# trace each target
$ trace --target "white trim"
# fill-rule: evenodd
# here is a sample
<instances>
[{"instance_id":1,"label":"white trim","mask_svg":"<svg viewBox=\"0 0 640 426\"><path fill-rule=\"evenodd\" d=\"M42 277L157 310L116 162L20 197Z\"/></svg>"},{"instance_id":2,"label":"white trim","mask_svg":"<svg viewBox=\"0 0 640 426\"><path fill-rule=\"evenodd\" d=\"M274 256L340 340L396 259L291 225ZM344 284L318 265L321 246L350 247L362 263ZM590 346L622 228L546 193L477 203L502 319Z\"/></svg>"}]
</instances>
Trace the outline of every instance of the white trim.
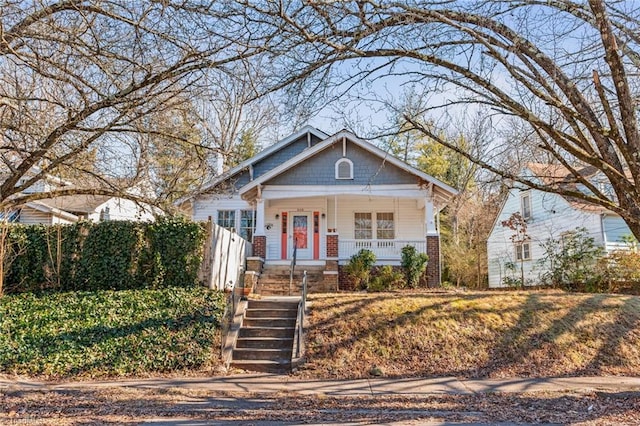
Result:
<instances>
[{"instance_id":1,"label":"white trim","mask_svg":"<svg viewBox=\"0 0 640 426\"><path fill-rule=\"evenodd\" d=\"M298 155L288 160L260 176L260 177L240 188L239 193L242 194L250 190L257 185L262 184L271 179L285 172L309 158L338 142L342 138L347 138L352 142L364 149L376 155L385 161L403 170L439 187L442 191L446 192L451 196L457 195L458 191L446 184L423 172L407 164L384 151L346 131L341 131L310 148L305 150Z\"/></svg>"},{"instance_id":2,"label":"white trim","mask_svg":"<svg viewBox=\"0 0 640 426\"><path fill-rule=\"evenodd\" d=\"M362 185L338 185L334 186L322 185L267 185L263 187L262 194L262 199L283 199L320 196L327 196L350 195L367 197L374 196L379 196L424 199L424 191L411 184L404 184L402 185L378 185L364 188Z\"/></svg>"},{"instance_id":3,"label":"white trim","mask_svg":"<svg viewBox=\"0 0 640 426\"><path fill-rule=\"evenodd\" d=\"M353 163L350 159L346 158L339 158L341 159L337 160L334 166L335 168L335 179L338 180L353 180L354 178L354 171L353 173L354 167ZM347 163L349 166L349 176L347 177L341 177L339 172L340 166L343 163Z\"/></svg>"},{"instance_id":4,"label":"white trim","mask_svg":"<svg viewBox=\"0 0 640 426\"><path fill-rule=\"evenodd\" d=\"M28 202L24 205L32 209L46 213L50 213L55 216L75 222L79 221L79 217L75 215L59 209L45 205L36 201Z\"/></svg>"}]
</instances>

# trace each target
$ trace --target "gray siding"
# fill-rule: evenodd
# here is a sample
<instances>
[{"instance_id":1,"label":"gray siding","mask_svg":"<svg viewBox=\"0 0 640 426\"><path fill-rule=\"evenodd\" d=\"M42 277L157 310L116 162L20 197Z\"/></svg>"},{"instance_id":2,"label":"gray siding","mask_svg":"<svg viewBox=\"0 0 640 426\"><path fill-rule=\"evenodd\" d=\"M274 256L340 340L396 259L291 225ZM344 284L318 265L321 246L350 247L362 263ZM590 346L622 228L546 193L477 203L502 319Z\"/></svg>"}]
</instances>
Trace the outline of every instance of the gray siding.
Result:
<instances>
[{"instance_id":1,"label":"gray siding","mask_svg":"<svg viewBox=\"0 0 640 426\"><path fill-rule=\"evenodd\" d=\"M297 139L286 146L266 157L253 165L254 179L258 177L292 158L308 148L307 135ZM226 180L225 184L231 184L233 188L238 189L250 182L250 176L249 171L245 169ZM314 135L311 135L311 145L313 146L322 141L322 140Z\"/></svg>"},{"instance_id":2,"label":"gray siding","mask_svg":"<svg viewBox=\"0 0 640 426\"><path fill-rule=\"evenodd\" d=\"M346 158L353 162L354 172L354 179L335 179L335 162L342 158L342 142L340 141L325 149L311 158L266 182L273 185L357 185L416 184L415 176L397 167L385 162L377 156L352 143L347 144Z\"/></svg>"},{"instance_id":3,"label":"gray siding","mask_svg":"<svg viewBox=\"0 0 640 426\"><path fill-rule=\"evenodd\" d=\"M260 176L292 158L308 148L307 137L305 134L304 136L294 141L290 144L277 151L258 162L254 166L254 179ZM318 138L312 137L312 141ZM315 143L318 143L317 139Z\"/></svg>"}]
</instances>

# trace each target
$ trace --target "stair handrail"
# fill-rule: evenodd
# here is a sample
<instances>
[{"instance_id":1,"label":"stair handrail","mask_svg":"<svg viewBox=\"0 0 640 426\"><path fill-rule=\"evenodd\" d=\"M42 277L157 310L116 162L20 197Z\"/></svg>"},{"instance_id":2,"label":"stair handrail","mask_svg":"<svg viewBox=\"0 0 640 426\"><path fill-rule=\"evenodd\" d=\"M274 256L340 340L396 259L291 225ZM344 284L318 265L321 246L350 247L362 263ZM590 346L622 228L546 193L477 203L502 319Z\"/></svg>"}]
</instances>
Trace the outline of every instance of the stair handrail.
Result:
<instances>
[{"instance_id":1,"label":"stair handrail","mask_svg":"<svg viewBox=\"0 0 640 426\"><path fill-rule=\"evenodd\" d=\"M297 261L297 239L294 235L294 241L293 254L290 267L290 272L289 291L289 295L291 295L292 291L294 272L295 272L295 268Z\"/></svg>"},{"instance_id":2,"label":"stair handrail","mask_svg":"<svg viewBox=\"0 0 640 426\"><path fill-rule=\"evenodd\" d=\"M303 271L302 288L302 295L299 303L298 310L298 324L296 332L297 334L296 338L297 342L296 349L296 358L300 358L302 352L303 334L303 329L305 317L306 304L307 288L307 270Z\"/></svg>"}]
</instances>

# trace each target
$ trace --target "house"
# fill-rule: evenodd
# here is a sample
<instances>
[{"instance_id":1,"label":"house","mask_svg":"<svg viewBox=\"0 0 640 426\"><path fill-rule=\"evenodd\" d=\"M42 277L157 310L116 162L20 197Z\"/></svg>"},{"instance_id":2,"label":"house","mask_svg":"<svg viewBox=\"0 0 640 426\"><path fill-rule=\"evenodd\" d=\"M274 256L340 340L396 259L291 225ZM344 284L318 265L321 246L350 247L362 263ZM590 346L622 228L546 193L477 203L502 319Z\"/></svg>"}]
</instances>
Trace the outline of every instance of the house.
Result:
<instances>
[{"instance_id":1,"label":"house","mask_svg":"<svg viewBox=\"0 0 640 426\"><path fill-rule=\"evenodd\" d=\"M125 220L148 221L155 220L151 206L143 206L130 200L118 197L79 194L40 199L27 202L7 214L10 221L27 224L63 224L72 223L82 220L88 220L96 222L102 220ZM60 189L73 188L73 183L58 177L46 174L42 179L22 192L26 194L43 193Z\"/></svg>"},{"instance_id":2,"label":"house","mask_svg":"<svg viewBox=\"0 0 640 426\"><path fill-rule=\"evenodd\" d=\"M520 277L520 265L524 272L525 284L537 284L541 275L547 272L547 266L541 261L545 254L542 244L551 238L557 239L580 228L584 228L588 236L594 239L595 244L604 248L607 253L626 248L622 237L633 235L621 217L605 208L560 195L522 187L511 189L495 221L487 242L488 270L488 287L503 287L513 277ZM547 184L573 185L574 190L587 191L581 184L575 183L575 179L564 166L533 163L524 168L523 175L537 182ZM502 225L513 213L518 213L526 220L528 238L514 242L511 238L514 231ZM609 184L601 175L586 168L581 171L595 185L606 191Z\"/></svg>"},{"instance_id":3,"label":"house","mask_svg":"<svg viewBox=\"0 0 640 426\"><path fill-rule=\"evenodd\" d=\"M248 262L248 269L259 271L280 265L289 265L295 253L298 265L314 265L322 270L322 289L335 289L341 283L340 272L353 254L366 247L375 253L379 264L399 265L401 249L408 244L429 255L427 278L429 286L438 285L440 277L439 231L437 227L437 214L456 193L455 189L412 167L346 130L330 136L311 126L306 126L221 175L209 185L202 194L183 201L182 206L189 210L194 221L211 219L220 225L233 230L252 243L252 254Z\"/></svg>"},{"instance_id":4,"label":"house","mask_svg":"<svg viewBox=\"0 0 640 426\"><path fill-rule=\"evenodd\" d=\"M154 221L154 216L150 207L146 206L141 206L133 201L117 197L79 194L42 199L25 203L17 212L16 222L28 224L43 224L72 223L82 220L88 220L96 222L104 220Z\"/></svg>"}]
</instances>

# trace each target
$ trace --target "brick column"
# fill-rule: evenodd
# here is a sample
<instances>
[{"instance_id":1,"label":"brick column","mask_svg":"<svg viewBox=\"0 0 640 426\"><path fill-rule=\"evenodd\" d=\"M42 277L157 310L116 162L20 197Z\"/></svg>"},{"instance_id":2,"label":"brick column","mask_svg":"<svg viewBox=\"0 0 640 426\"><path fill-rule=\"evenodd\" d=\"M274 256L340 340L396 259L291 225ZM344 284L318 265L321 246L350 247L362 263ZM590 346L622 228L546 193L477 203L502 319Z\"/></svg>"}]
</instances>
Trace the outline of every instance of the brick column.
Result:
<instances>
[{"instance_id":1,"label":"brick column","mask_svg":"<svg viewBox=\"0 0 640 426\"><path fill-rule=\"evenodd\" d=\"M426 235L427 254L429 257L426 271L427 285L429 287L439 287L441 283L440 281L441 277L440 264L440 239L438 235Z\"/></svg>"},{"instance_id":2,"label":"brick column","mask_svg":"<svg viewBox=\"0 0 640 426\"><path fill-rule=\"evenodd\" d=\"M339 283L338 260L338 256L339 252L338 248L339 240L339 235L334 232L326 233L326 259L324 275L324 281L323 286L326 291L331 291L338 290L340 287Z\"/></svg>"},{"instance_id":3,"label":"brick column","mask_svg":"<svg viewBox=\"0 0 640 426\"><path fill-rule=\"evenodd\" d=\"M337 259L339 254L338 250L339 236L337 233L327 233L326 238L326 256L329 260L333 258Z\"/></svg>"},{"instance_id":4,"label":"brick column","mask_svg":"<svg viewBox=\"0 0 640 426\"><path fill-rule=\"evenodd\" d=\"M253 238L253 257L259 257L265 260L266 256L266 235L255 235Z\"/></svg>"}]
</instances>

